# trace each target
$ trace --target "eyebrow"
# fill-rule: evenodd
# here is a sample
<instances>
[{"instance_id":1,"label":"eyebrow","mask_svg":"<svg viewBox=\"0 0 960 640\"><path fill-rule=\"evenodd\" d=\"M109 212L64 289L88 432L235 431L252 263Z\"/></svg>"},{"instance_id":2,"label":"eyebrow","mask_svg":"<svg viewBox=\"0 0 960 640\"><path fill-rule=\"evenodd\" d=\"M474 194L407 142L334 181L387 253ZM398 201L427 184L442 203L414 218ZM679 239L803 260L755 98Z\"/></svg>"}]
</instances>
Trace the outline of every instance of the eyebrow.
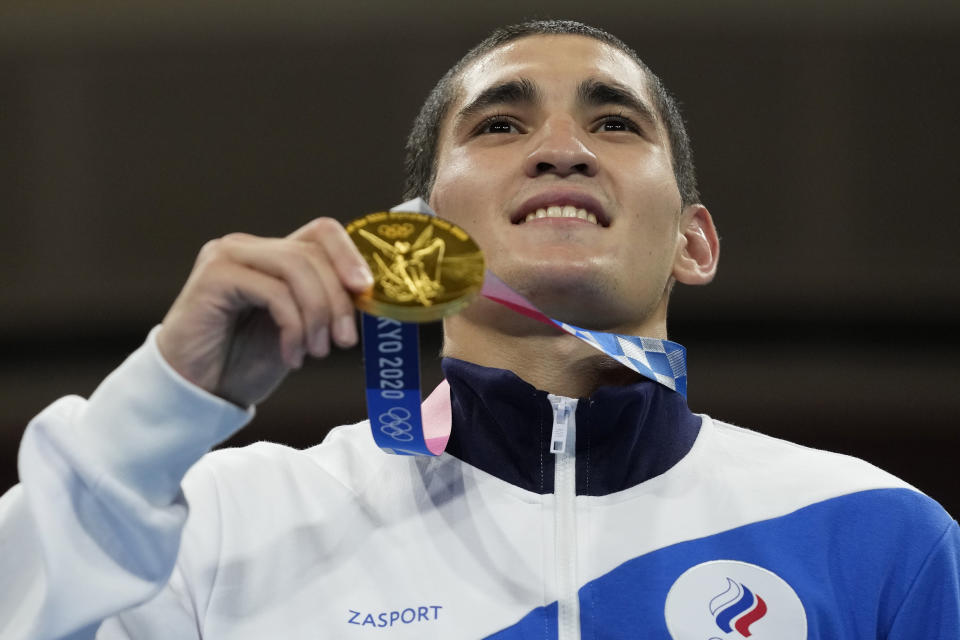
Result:
<instances>
[{"instance_id":1,"label":"eyebrow","mask_svg":"<svg viewBox=\"0 0 960 640\"><path fill-rule=\"evenodd\" d=\"M577 93L579 102L584 105L594 107L608 105L618 105L633 111L650 124L655 126L658 121L656 113L643 99L632 90L625 86L596 79L588 79L579 84Z\"/></svg>"},{"instance_id":2,"label":"eyebrow","mask_svg":"<svg viewBox=\"0 0 960 640\"><path fill-rule=\"evenodd\" d=\"M470 118L480 112L484 111L493 106L508 105L514 106L538 104L541 100L541 95L538 87L528 79L522 78L497 84L489 87L483 91L473 100L459 111L456 118L458 122Z\"/></svg>"},{"instance_id":3,"label":"eyebrow","mask_svg":"<svg viewBox=\"0 0 960 640\"><path fill-rule=\"evenodd\" d=\"M633 90L623 85L594 78L585 80L577 86L577 100L582 106L597 107L608 105L618 105L633 111L652 126L656 126L658 118L653 108ZM462 122L492 107L503 106L537 105L542 99L540 90L534 82L525 78L521 78L491 85L458 112L455 121Z\"/></svg>"}]
</instances>

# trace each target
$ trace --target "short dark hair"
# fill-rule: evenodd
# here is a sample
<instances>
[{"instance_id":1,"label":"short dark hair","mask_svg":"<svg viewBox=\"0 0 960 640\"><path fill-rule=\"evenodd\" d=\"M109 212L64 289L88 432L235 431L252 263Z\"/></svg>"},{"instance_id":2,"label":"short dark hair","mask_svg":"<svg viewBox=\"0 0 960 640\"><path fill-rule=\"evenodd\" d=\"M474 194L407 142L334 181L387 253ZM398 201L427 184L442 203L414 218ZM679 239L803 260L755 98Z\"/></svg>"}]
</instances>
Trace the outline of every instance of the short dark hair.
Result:
<instances>
[{"instance_id":1,"label":"short dark hair","mask_svg":"<svg viewBox=\"0 0 960 640\"><path fill-rule=\"evenodd\" d=\"M537 35L579 35L592 38L617 48L634 60L646 76L656 109L667 131L676 181L684 205L699 202L699 197L690 141L677 102L664 86L659 77L651 71L634 50L618 38L603 30L574 21L562 20L536 20L499 28L465 54L440 80L429 94L414 122L406 143L404 198L428 197L436 176L437 149L441 126L458 90L461 72L473 61L507 43L525 37Z\"/></svg>"}]
</instances>

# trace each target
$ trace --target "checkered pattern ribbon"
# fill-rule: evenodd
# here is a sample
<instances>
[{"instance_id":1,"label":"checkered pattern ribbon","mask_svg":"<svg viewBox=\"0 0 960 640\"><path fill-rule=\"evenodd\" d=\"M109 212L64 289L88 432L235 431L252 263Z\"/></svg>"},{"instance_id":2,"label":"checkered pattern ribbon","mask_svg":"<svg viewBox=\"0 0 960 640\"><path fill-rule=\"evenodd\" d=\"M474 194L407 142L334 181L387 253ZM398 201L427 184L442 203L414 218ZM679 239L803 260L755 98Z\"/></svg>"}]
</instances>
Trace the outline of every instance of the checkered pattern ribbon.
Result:
<instances>
[{"instance_id":1,"label":"checkered pattern ribbon","mask_svg":"<svg viewBox=\"0 0 960 640\"><path fill-rule=\"evenodd\" d=\"M578 338L643 376L653 380L685 396L687 387L686 350L682 345L666 340L654 338L622 335L584 329L550 318L491 272L487 271L481 295L510 308L517 312L547 324L551 324L563 331ZM436 215L426 202L418 198L394 207L392 211L410 211Z\"/></svg>"},{"instance_id":2,"label":"checkered pattern ribbon","mask_svg":"<svg viewBox=\"0 0 960 640\"><path fill-rule=\"evenodd\" d=\"M487 271L481 295L534 319L556 326L561 330L580 339L638 373L686 396L686 349L681 345L670 341L654 338L622 335L584 329L551 318L540 311L531 303L492 273Z\"/></svg>"}]
</instances>

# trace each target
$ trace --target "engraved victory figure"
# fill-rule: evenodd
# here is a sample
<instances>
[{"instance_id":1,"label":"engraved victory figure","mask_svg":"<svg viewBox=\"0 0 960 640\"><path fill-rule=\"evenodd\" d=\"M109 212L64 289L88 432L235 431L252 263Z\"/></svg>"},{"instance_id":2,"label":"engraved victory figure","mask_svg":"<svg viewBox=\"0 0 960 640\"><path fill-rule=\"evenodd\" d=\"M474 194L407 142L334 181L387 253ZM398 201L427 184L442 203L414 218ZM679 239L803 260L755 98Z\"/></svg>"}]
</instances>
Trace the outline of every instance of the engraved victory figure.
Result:
<instances>
[{"instance_id":1,"label":"engraved victory figure","mask_svg":"<svg viewBox=\"0 0 960 640\"><path fill-rule=\"evenodd\" d=\"M433 226L427 226L412 244L401 239L395 240L392 244L361 228L358 232L381 252L372 254L377 266L374 276L377 282L383 289L385 294L397 302L409 302L416 299L424 306L431 305L433 299L444 290L440 281L441 267L444 258L445 244L443 238L433 238Z\"/></svg>"}]
</instances>

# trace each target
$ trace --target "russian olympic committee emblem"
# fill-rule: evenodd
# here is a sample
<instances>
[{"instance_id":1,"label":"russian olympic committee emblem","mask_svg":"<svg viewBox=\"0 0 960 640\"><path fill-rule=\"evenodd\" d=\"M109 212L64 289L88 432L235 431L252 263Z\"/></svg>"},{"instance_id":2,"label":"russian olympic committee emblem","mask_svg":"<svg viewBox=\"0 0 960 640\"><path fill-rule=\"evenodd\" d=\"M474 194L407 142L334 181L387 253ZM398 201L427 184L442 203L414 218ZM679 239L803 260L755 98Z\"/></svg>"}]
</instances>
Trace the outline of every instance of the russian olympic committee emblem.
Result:
<instances>
[{"instance_id":1,"label":"russian olympic committee emblem","mask_svg":"<svg viewBox=\"0 0 960 640\"><path fill-rule=\"evenodd\" d=\"M697 565L684 572L674 583L667 595L664 614L668 630L674 640L722 640L748 638L755 640L804 640L807 636L807 621L803 605L793 588L781 578L767 569L748 563L729 560L716 560Z\"/></svg>"}]
</instances>

